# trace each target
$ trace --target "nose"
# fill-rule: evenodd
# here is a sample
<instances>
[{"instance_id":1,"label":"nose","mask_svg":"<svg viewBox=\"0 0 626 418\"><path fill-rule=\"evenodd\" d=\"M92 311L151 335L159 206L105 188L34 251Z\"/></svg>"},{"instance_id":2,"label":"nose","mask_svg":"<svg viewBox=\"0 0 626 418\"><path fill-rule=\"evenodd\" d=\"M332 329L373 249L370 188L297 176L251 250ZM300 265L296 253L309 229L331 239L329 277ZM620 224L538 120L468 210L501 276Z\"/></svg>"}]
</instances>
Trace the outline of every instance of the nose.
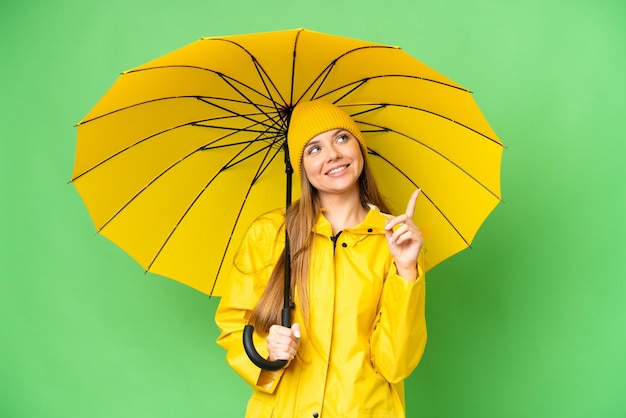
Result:
<instances>
[{"instance_id":1,"label":"nose","mask_svg":"<svg viewBox=\"0 0 626 418\"><path fill-rule=\"evenodd\" d=\"M342 155L339 149L336 144L332 144L326 149L328 150L327 155L327 157L328 161L332 161L342 157Z\"/></svg>"}]
</instances>

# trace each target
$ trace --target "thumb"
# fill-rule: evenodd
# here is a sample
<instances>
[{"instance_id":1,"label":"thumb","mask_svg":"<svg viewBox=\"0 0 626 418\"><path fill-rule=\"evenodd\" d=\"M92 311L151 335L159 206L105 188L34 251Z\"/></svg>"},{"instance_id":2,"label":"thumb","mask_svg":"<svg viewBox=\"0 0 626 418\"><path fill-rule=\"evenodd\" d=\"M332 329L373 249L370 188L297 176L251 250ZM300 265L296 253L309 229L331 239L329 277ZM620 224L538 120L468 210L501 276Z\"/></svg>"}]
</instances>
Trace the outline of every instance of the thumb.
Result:
<instances>
[{"instance_id":1,"label":"thumb","mask_svg":"<svg viewBox=\"0 0 626 418\"><path fill-rule=\"evenodd\" d=\"M301 336L301 331L300 326L298 323L294 323L291 328L294 336L299 339Z\"/></svg>"}]
</instances>

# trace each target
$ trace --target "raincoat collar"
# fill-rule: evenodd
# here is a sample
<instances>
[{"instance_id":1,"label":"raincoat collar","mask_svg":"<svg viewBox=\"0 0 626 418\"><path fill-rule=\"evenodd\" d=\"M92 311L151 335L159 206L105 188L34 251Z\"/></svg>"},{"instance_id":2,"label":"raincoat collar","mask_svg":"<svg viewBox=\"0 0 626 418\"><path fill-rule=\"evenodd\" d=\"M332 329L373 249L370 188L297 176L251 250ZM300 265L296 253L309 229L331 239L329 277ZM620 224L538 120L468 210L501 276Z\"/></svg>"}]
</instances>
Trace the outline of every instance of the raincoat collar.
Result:
<instances>
[{"instance_id":1,"label":"raincoat collar","mask_svg":"<svg viewBox=\"0 0 626 418\"><path fill-rule=\"evenodd\" d=\"M342 235L346 236L347 234L364 237L365 236L375 234L384 234L384 228L385 222L392 216L382 213L374 204L367 204L370 208L364 220L360 223L351 228L347 228L342 231ZM323 209L318 217L313 229L314 233L331 238L333 236L331 224L323 214Z\"/></svg>"}]
</instances>

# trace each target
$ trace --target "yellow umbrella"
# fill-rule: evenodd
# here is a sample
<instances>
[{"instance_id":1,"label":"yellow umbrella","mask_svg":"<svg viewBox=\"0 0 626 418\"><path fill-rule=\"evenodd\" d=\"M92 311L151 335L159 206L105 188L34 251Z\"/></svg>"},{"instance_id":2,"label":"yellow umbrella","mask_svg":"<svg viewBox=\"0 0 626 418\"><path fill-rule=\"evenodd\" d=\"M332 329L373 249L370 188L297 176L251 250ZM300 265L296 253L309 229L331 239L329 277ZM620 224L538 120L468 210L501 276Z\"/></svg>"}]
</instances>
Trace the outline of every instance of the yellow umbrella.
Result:
<instances>
[{"instance_id":1,"label":"yellow umbrella","mask_svg":"<svg viewBox=\"0 0 626 418\"><path fill-rule=\"evenodd\" d=\"M322 99L339 105L357 121L368 144L370 161L381 188L396 209L402 210L411 192L419 186L422 190L414 218L425 234L424 253L427 269L469 246L481 224L500 200L500 165L503 146L479 110L469 91L404 52L400 48L300 29L246 35L204 38L122 74L112 87L78 125L77 150L72 180L88 209L97 230L122 248L147 270L179 281L208 294L221 296L232 258L246 229L257 215L285 205L285 167L283 149L291 110L300 101ZM293 198L300 196L296 186Z\"/></svg>"}]
</instances>

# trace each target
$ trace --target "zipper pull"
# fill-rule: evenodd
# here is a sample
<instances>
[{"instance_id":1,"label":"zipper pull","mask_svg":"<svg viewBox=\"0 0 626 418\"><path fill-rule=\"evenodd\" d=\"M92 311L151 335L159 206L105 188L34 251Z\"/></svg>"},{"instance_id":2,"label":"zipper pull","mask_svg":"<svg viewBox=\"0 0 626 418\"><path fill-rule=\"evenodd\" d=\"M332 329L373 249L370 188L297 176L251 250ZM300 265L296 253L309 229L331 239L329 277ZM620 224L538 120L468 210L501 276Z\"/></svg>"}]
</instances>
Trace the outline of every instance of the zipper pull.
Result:
<instances>
[{"instance_id":1,"label":"zipper pull","mask_svg":"<svg viewBox=\"0 0 626 418\"><path fill-rule=\"evenodd\" d=\"M336 235L330 237L330 238L333 243L333 250L337 249L336 248L337 241L339 237L342 232L343 231L339 231Z\"/></svg>"}]
</instances>

